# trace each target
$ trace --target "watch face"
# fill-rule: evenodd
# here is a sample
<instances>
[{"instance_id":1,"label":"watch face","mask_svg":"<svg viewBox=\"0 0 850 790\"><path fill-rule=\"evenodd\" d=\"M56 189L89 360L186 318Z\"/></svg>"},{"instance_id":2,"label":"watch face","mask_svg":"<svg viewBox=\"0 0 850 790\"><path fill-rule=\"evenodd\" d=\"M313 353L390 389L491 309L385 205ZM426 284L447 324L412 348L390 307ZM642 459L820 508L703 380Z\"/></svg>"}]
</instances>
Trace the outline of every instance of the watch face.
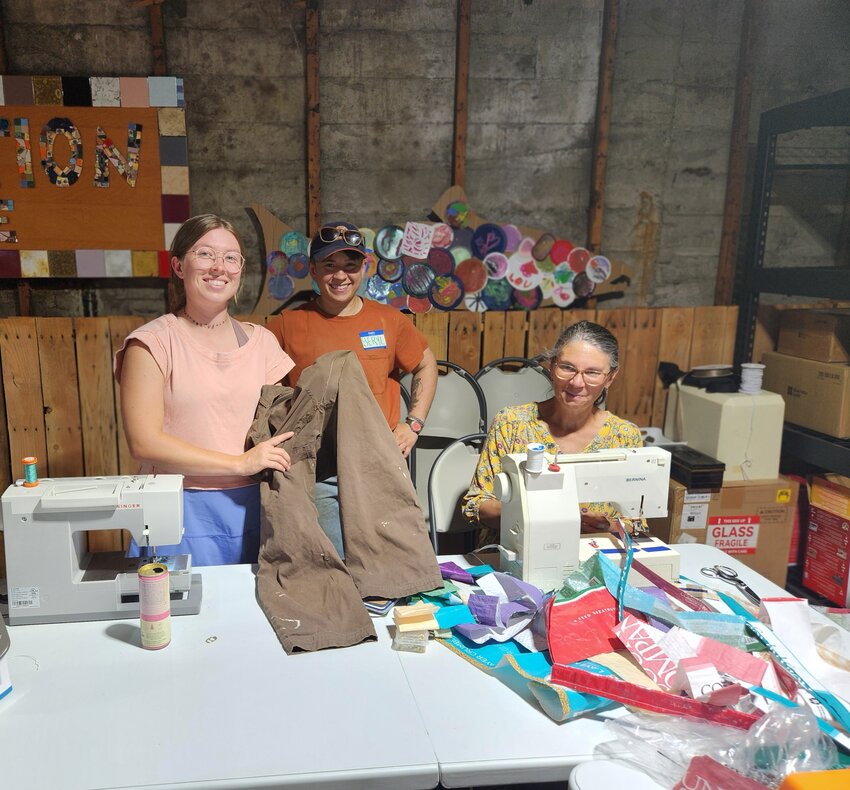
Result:
<instances>
[{"instance_id":1,"label":"watch face","mask_svg":"<svg viewBox=\"0 0 850 790\"><path fill-rule=\"evenodd\" d=\"M423 427L423 423L422 423L414 418L409 418L407 421L408 425L410 426L414 433L419 434L424 426Z\"/></svg>"}]
</instances>

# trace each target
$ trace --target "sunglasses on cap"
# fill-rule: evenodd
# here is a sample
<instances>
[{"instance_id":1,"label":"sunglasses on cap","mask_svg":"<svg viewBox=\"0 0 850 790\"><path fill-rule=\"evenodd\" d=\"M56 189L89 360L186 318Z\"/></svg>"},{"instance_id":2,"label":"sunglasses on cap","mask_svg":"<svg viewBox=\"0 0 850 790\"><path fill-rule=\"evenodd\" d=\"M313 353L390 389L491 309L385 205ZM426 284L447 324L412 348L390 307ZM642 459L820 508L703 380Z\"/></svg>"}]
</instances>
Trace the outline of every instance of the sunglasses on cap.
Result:
<instances>
[{"instance_id":1,"label":"sunglasses on cap","mask_svg":"<svg viewBox=\"0 0 850 790\"><path fill-rule=\"evenodd\" d=\"M326 243L330 243L341 238L348 244L358 246L363 242L363 234L358 230L354 230L341 226L328 226L320 228L319 235L320 240Z\"/></svg>"}]
</instances>

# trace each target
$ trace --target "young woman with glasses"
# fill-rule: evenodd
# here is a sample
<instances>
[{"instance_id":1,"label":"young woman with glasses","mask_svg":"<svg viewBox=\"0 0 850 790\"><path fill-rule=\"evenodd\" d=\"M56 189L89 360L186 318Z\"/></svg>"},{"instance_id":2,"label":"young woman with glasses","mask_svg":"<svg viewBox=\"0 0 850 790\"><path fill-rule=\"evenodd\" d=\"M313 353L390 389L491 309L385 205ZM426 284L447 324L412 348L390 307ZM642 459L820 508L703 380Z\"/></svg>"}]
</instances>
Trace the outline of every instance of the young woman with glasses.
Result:
<instances>
[{"instance_id":1,"label":"young woman with glasses","mask_svg":"<svg viewBox=\"0 0 850 790\"><path fill-rule=\"evenodd\" d=\"M207 213L187 220L177 231L171 246L170 312L133 331L115 357L115 375L120 384L122 420L130 452L140 464L140 473L179 473L184 475L184 538L178 546L157 547L157 554L191 554L193 566L256 562L259 548L259 485L250 477L266 468L286 471L291 461L281 443L293 435L289 432L244 452L245 439L252 422L262 386L280 382L294 364L269 331L257 325L240 322L230 316L227 308L239 291L245 260L242 245L234 226L222 218ZM138 546L130 547L131 556L138 556Z\"/></svg>"},{"instance_id":2,"label":"young woman with glasses","mask_svg":"<svg viewBox=\"0 0 850 790\"><path fill-rule=\"evenodd\" d=\"M558 453L580 453L609 448L642 446L640 431L635 425L607 411L604 406L608 388L616 378L619 366L618 344L616 338L604 327L586 320L570 325L561 333L553 349L545 353L551 372L553 396L547 400L504 408L496 415L486 437L473 480L463 503L464 517L483 529L479 544L497 543L501 513L501 503L494 495L494 478L501 470L501 456L525 452L529 443L543 443L547 455L553 457ZM582 504L582 528L586 530L608 530L610 517L618 515L611 505L604 503Z\"/></svg>"}]
</instances>

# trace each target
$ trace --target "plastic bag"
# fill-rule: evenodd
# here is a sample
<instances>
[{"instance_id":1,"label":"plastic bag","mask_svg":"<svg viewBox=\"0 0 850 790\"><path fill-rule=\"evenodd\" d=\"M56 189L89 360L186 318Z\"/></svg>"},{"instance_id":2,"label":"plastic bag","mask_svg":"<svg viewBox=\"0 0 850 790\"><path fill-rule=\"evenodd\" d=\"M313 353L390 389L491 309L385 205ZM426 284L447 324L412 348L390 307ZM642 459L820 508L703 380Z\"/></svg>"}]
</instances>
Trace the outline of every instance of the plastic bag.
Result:
<instances>
[{"instance_id":1,"label":"plastic bag","mask_svg":"<svg viewBox=\"0 0 850 790\"><path fill-rule=\"evenodd\" d=\"M833 742L819 730L815 716L806 709L772 705L764 716L745 733L740 730L706 722L692 721L675 716L643 713L634 713L606 722L606 726L616 734L617 740L603 744L597 749L603 754L632 762L664 787L671 788L683 777L692 758L699 755L707 755L735 771L774 789L788 773L831 769L837 765L837 751Z\"/></svg>"}]
</instances>

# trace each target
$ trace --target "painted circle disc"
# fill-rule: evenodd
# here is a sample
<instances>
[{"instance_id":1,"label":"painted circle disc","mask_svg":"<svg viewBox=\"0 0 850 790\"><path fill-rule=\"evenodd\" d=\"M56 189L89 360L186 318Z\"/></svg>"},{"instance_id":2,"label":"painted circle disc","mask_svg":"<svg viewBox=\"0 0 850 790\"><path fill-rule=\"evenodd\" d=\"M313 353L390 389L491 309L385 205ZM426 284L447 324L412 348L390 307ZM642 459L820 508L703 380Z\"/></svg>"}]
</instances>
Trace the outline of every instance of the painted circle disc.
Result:
<instances>
[{"instance_id":1,"label":"painted circle disc","mask_svg":"<svg viewBox=\"0 0 850 790\"><path fill-rule=\"evenodd\" d=\"M382 258L386 260L397 260L401 258L401 248L404 236L403 229L395 225L389 225L381 228L377 233L375 239L375 252Z\"/></svg>"},{"instance_id":2,"label":"painted circle disc","mask_svg":"<svg viewBox=\"0 0 850 790\"><path fill-rule=\"evenodd\" d=\"M594 291L597 284L591 281L585 272L578 272L572 282L572 286L577 298L584 298L590 296Z\"/></svg>"},{"instance_id":3,"label":"painted circle disc","mask_svg":"<svg viewBox=\"0 0 850 790\"><path fill-rule=\"evenodd\" d=\"M469 294L464 297L464 305L469 311L476 312L483 312L488 309L483 297L483 292L478 292L480 293Z\"/></svg>"},{"instance_id":4,"label":"painted circle disc","mask_svg":"<svg viewBox=\"0 0 850 790\"><path fill-rule=\"evenodd\" d=\"M488 278L487 270L481 260L473 257L459 263L455 270L455 274L461 281L467 294L480 292L486 285Z\"/></svg>"},{"instance_id":5,"label":"painted circle disc","mask_svg":"<svg viewBox=\"0 0 850 790\"><path fill-rule=\"evenodd\" d=\"M446 219L449 225L453 228L461 228L465 227L468 219L469 211L469 206L465 203L461 201L456 201L449 204L446 209Z\"/></svg>"},{"instance_id":6,"label":"painted circle disc","mask_svg":"<svg viewBox=\"0 0 850 790\"><path fill-rule=\"evenodd\" d=\"M522 234L515 224L507 224L502 226L506 239L506 246L505 251L508 252L516 251L518 248L522 238Z\"/></svg>"},{"instance_id":7,"label":"painted circle disc","mask_svg":"<svg viewBox=\"0 0 850 790\"><path fill-rule=\"evenodd\" d=\"M585 272L590 280L596 283L602 283L610 277L611 271L611 261L603 256L594 256L588 263Z\"/></svg>"},{"instance_id":8,"label":"painted circle disc","mask_svg":"<svg viewBox=\"0 0 850 790\"><path fill-rule=\"evenodd\" d=\"M557 285L552 294L553 303L560 308L565 308L574 302L576 297L571 284L566 284L564 285Z\"/></svg>"},{"instance_id":9,"label":"painted circle disc","mask_svg":"<svg viewBox=\"0 0 850 790\"><path fill-rule=\"evenodd\" d=\"M292 277L299 279L305 278L309 273L309 259L307 255L303 253L297 253L289 256L288 262L287 273Z\"/></svg>"},{"instance_id":10,"label":"painted circle disc","mask_svg":"<svg viewBox=\"0 0 850 790\"><path fill-rule=\"evenodd\" d=\"M506 310L511 306L513 295L513 289L505 279L498 279L496 280L490 279L481 294L484 303L489 310Z\"/></svg>"},{"instance_id":11,"label":"painted circle disc","mask_svg":"<svg viewBox=\"0 0 850 790\"><path fill-rule=\"evenodd\" d=\"M288 265L288 259L285 253L278 250L273 250L266 256L266 266L267 272L271 275L287 273L286 272Z\"/></svg>"},{"instance_id":12,"label":"painted circle disc","mask_svg":"<svg viewBox=\"0 0 850 790\"><path fill-rule=\"evenodd\" d=\"M456 246L458 247L452 247L450 251L456 265L465 260L469 259L472 255L470 249L466 247Z\"/></svg>"},{"instance_id":13,"label":"painted circle disc","mask_svg":"<svg viewBox=\"0 0 850 790\"><path fill-rule=\"evenodd\" d=\"M454 237L454 233L451 227L445 223L438 223L435 224L431 242L433 247L447 248L451 245Z\"/></svg>"},{"instance_id":14,"label":"painted circle disc","mask_svg":"<svg viewBox=\"0 0 850 790\"><path fill-rule=\"evenodd\" d=\"M513 294L513 304L520 309L527 310L535 310L541 303L543 298L542 293L539 287L527 290L514 289Z\"/></svg>"},{"instance_id":15,"label":"painted circle disc","mask_svg":"<svg viewBox=\"0 0 850 790\"><path fill-rule=\"evenodd\" d=\"M589 261L592 256L590 252L584 248L580 247L576 247L571 250L566 260L572 270L578 273L584 271Z\"/></svg>"},{"instance_id":16,"label":"painted circle disc","mask_svg":"<svg viewBox=\"0 0 850 790\"><path fill-rule=\"evenodd\" d=\"M282 235L279 241L279 250L288 256L299 253L308 254L309 246L309 240L299 232L293 230L287 232Z\"/></svg>"},{"instance_id":17,"label":"painted circle disc","mask_svg":"<svg viewBox=\"0 0 850 790\"><path fill-rule=\"evenodd\" d=\"M400 280L405 270L404 264L401 259L391 260L379 259L377 266L377 274L383 279L391 283Z\"/></svg>"},{"instance_id":18,"label":"painted circle disc","mask_svg":"<svg viewBox=\"0 0 850 790\"><path fill-rule=\"evenodd\" d=\"M435 278L431 286L429 297L435 307L445 310L451 310L458 306L461 302L465 294L463 284L459 278L455 275L442 275Z\"/></svg>"},{"instance_id":19,"label":"painted circle disc","mask_svg":"<svg viewBox=\"0 0 850 790\"><path fill-rule=\"evenodd\" d=\"M548 257L556 241L555 237L550 233L543 233L535 243L532 249L532 255L536 260L541 261Z\"/></svg>"},{"instance_id":20,"label":"painted circle disc","mask_svg":"<svg viewBox=\"0 0 850 790\"><path fill-rule=\"evenodd\" d=\"M483 261L486 270L490 279L501 279L505 277L508 271L509 263L507 256L503 253L490 253Z\"/></svg>"},{"instance_id":21,"label":"painted circle disc","mask_svg":"<svg viewBox=\"0 0 850 790\"><path fill-rule=\"evenodd\" d=\"M568 241L558 239L555 243L550 251L549 256L556 265L567 260L569 255L573 249L573 245Z\"/></svg>"},{"instance_id":22,"label":"painted circle disc","mask_svg":"<svg viewBox=\"0 0 850 790\"><path fill-rule=\"evenodd\" d=\"M455 260L451 252L447 249L439 247L433 247L429 252L427 262L437 275L450 274L454 271L455 265Z\"/></svg>"},{"instance_id":23,"label":"painted circle disc","mask_svg":"<svg viewBox=\"0 0 850 790\"><path fill-rule=\"evenodd\" d=\"M419 298L427 298L436 275L433 269L426 263L415 263L406 269L402 280L403 288L409 295Z\"/></svg>"},{"instance_id":24,"label":"painted circle disc","mask_svg":"<svg viewBox=\"0 0 850 790\"><path fill-rule=\"evenodd\" d=\"M377 275L374 275L367 280L366 290L368 297L376 301L385 303L392 284Z\"/></svg>"},{"instance_id":25,"label":"painted circle disc","mask_svg":"<svg viewBox=\"0 0 850 790\"><path fill-rule=\"evenodd\" d=\"M482 259L492 252L504 252L506 248L506 237L504 231L501 226L493 223L483 223L476 228L473 233L471 246L473 254L477 258Z\"/></svg>"},{"instance_id":26,"label":"painted circle disc","mask_svg":"<svg viewBox=\"0 0 850 790\"><path fill-rule=\"evenodd\" d=\"M295 292L295 286L292 278L285 274L277 274L269 277L269 292L272 297L278 300L286 300Z\"/></svg>"},{"instance_id":27,"label":"painted circle disc","mask_svg":"<svg viewBox=\"0 0 850 790\"><path fill-rule=\"evenodd\" d=\"M429 298L422 298L411 296L407 296L407 305L409 310L413 313L425 313L429 312L434 308Z\"/></svg>"}]
</instances>

